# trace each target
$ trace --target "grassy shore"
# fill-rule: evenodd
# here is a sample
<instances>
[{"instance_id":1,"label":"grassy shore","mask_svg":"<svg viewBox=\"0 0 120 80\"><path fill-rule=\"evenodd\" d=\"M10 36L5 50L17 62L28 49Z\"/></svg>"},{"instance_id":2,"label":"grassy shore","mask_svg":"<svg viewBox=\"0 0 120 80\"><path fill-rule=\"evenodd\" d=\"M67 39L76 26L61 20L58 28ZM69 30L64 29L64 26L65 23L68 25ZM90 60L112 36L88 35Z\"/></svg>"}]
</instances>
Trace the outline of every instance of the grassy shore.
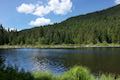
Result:
<instances>
[{"instance_id":1,"label":"grassy shore","mask_svg":"<svg viewBox=\"0 0 120 80\"><path fill-rule=\"evenodd\" d=\"M113 74L100 74L97 76L93 75L90 71L90 70L84 67L77 66L72 68L68 71L67 71L60 75L56 75L49 72L41 72L39 71L30 73L30 72L19 71L13 68L9 68L5 69L4 70L0 69L0 80L120 80L120 76L118 74L117 76Z\"/></svg>"},{"instance_id":2,"label":"grassy shore","mask_svg":"<svg viewBox=\"0 0 120 80\"><path fill-rule=\"evenodd\" d=\"M0 48L75 48L88 47L120 47L120 44L116 44L112 43L111 44L105 43L99 43L97 44L68 44L54 45L0 45Z\"/></svg>"}]
</instances>

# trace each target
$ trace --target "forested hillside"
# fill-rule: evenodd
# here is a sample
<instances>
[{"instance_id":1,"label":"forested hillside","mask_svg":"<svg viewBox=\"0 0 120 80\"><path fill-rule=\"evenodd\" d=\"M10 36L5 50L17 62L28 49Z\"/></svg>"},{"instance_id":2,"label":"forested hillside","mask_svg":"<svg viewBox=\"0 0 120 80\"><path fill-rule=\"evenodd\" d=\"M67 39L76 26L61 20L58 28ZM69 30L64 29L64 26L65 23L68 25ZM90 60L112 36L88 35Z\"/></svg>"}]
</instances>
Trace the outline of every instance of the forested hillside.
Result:
<instances>
[{"instance_id":1,"label":"forested hillside","mask_svg":"<svg viewBox=\"0 0 120 80\"><path fill-rule=\"evenodd\" d=\"M120 5L118 5L111 8L104 10L92 13L86 14L87 15L82 15L74 17L72 17L60 23L57 23L53 25L44 26L40 27L37 27L30 29L18 31L13 31L5 30L1 24L0 28L0 43L1 45L5 44L16 45L22 44L20 45L29 44L27 45L32 44L36 45L39 44L88 44L93 43L93 44L106 42L107 43L120 43Z\"/></svg>"}]
</instances>

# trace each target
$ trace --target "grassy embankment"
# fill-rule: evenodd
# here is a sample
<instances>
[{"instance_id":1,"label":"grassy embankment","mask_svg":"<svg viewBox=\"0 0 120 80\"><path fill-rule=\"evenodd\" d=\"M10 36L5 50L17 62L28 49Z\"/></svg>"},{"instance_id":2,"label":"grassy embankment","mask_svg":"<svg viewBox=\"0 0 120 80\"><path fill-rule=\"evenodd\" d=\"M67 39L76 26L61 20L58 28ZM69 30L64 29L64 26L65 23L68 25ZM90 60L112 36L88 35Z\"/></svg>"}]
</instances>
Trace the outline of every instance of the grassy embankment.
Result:
<instances>
[{"instance_id":1,"label":"grassy embankment","mask_svg":"<svg viewBox=\"0 0 120 80\"><path fill-rule=\"evenodd\" d=\"M100 43L96 44L63 44L59 45L61 44L55 45L50 44L52 45L1 45L0 48L75 48L88 47L120 47L120 44L116 44L112 43L111 44L105 43Z\"/></svg>"},{"instance_id":2,"label":"grassy embankment","mask_svg":"<svg viewBox=\"0 0 120 80\"><path fill-rule=\"evenodd\" d=\"M23 70L18 70L18 68L9 67L5 67L4 63L3 65L3 61L4 60L0 59L0 80L120 80L120 76L117 76L113 74L101 74L98 76L93 75L90 71L90 70L84 67L81 67L77 66L73 68L68 71L63 73L64 74L58 75L53 75L52 73L48 72L37 72L29 73L31 72L26 72Z\"/></svg>"},{"instance_id":3,"label":"grassy embankment","mask_svg":"<svg viewBox=\"0 0 120 80\"><path fill-rule=\"evenodd\" d=\"M75 67L66 72L61 75L57 76L56 76L49 72L36 72L32 73L21 71L17 71L17 70L12 68L8 68L4 70L0 71L0 80L120 80L120 77L119 76L115 77L117 76L110 74L102 74L98 76L95 76L92 74L90 72L87 68L81 67Z\"/></svg>"}]
</instances>

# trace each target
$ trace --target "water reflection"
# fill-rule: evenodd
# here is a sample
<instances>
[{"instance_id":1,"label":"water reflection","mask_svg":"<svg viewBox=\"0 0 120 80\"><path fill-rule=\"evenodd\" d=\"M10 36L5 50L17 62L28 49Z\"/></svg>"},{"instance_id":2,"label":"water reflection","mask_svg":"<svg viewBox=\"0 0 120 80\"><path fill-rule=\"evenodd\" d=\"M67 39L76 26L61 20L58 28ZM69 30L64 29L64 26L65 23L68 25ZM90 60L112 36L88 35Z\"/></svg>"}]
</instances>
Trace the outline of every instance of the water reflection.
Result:
<instances>
[{"instance_id":1,"label":"water reflection","mask_svg":"<svg viewBox=\"0 0 120 80\"><path fill-rule=\"evenodd\" d=\"M6 59L5 65L6 64L15 65L26 70L31 71L41 70L44 71L49 70L53 72L54 73L59 73L63 72L76 65L80 65L85 66L91 69L92 71L92 72L96 73L101 71L102 72L120 73L120 52L120 48L81 48L79 49L8 49L0 50L0 55Z\"/></svg>"}]
</instances>

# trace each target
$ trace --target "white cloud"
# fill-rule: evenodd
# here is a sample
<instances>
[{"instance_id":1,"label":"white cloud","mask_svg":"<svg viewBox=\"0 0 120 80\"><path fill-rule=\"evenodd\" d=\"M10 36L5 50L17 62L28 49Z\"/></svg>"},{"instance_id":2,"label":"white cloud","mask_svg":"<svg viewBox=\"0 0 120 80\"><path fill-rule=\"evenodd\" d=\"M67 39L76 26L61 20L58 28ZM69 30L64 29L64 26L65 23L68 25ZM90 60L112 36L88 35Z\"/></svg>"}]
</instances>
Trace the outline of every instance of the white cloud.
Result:
<instances>
[{"instance_id":1,"label":"white cloud","mask_svg":"<svg viewBox=\"0 0 120 80\"><path fill-rule=\"evenodd\" d=\"M72 4L71 0L60 0L62 1L58 0L50 0L48 4L49 4L49 6L51 9L55 14L65 14L69 12L70 10L71 12Z\"/></svg>"},{"instance_id":2,"label":"white cloud","mask_svg":"<svg viewBox=\"0 0 120 80\"><path fill-rule=\"evenodd\" d=\"M120 0L115 0L116 5L117 4L120 4Z\"/></svg>"},{"instance_id":3,"label":"white cloud","mask_svg":"<svg viewBox=\"0 0 120 80\"><path fill-rule=\"evenodd\" d=\"M48 0L48 2L45 6L45 4L41 2L37 2L37 4L28 4L24 3L19 6L16 8L19 13L31 14L37 16L39 16L39 18L37 18L37 19L30 22L29 24L33 26L40 26L47 25L52 23L50 19L47 19L43 17L49 14L49 13L53 13L59 15L67 14L67 13L71 11L72 7L72 1L70 0Z\"/></svg>"},{"instance_id":4,"label":"white cloud","mask_svg":"<svg viewBox=\"0 0 120 80\"><path fill-rule=\"evenodd\" d=\"M24 3L22 4L18 7L16 8L18 12L23 13L27 13L25 14L32 13L34 11L35 7L33 4L26 4Z\"/></svg>"},{"instance_id":5,"label":"white cloud","mask_svg":"<svg viewBox=\"0 0 120 80\"><path fill-rule=\"evenodd\" d=\"M33 15L39 16L41 16L39 17L44 16L50 13L51 12L55 13L56 14L62 14L60 15L65 14L71 11L72 5L72 4L71 0L49 0L46 6L45 6L42 4L39 5L39 3L35 4L36 5L32 4L26 4L24 3L18 7L17 6L17 11L21 13L25 13L28 14L29 13Z\"/></svg>"},{"instance_id":6,"label":"white cloud","mask_svg":"<svg viewBox=\"0 0 120 80\"><path fill-rule=\"evenodd\" d=\"M50 10L49 7L45 6L47 7L41 6L37 6L39 7L36 7L35 11L31 14L38 16L43 16L48 14L49 12L50 14Z\"/></svg>"},{"instance_id":7,"label":"white cloud","mask_svg":"<svg viewBox=\"0 0 120 80\"><path fill-rule=\"evenodd\" d=\"M42 18L38 18L35 20L30 22L29 25L34 26L42 26L50 24L52 24L51 20L49 19L47 19L43 17Z\"/></svg>"}]
</instances>

